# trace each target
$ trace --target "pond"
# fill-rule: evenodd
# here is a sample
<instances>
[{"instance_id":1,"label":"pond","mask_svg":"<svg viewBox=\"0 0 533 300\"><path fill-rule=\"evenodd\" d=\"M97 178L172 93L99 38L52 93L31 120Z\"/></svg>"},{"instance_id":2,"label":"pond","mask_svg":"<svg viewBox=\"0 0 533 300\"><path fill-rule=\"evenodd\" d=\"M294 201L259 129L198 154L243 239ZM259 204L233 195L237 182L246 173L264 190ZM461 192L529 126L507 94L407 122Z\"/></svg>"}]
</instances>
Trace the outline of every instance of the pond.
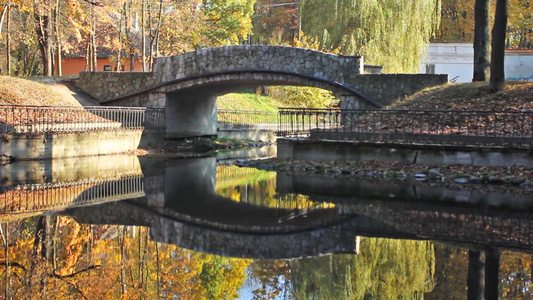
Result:
<instances>
[{"instance_id":1,"label":"pond","mask_svg":"<svg viewBox=\"0 0 533 300\"><path fill-rule=\"evenodd\" d=\"M498 194L480 189L470 193L428 185L415 186L389 182L365 182L360 179L313 175L296 176L251 168L241 168L219 158L173 159L127 156L103 156L38 162L18 162L0 167L1 250L0 255L0 297L7 299L221 299L466 299L468 274L478 266L472 258L477 254L487 257L486 276L496 279L500 299L533 299L532 269L533 217L527 195ZM483 282L479 269L470 277L473 282ZM495 252L498 258L496 269L488 267ZM486 195L486 201L472 201L480 195Z\"/></svg>"}]
</instances>

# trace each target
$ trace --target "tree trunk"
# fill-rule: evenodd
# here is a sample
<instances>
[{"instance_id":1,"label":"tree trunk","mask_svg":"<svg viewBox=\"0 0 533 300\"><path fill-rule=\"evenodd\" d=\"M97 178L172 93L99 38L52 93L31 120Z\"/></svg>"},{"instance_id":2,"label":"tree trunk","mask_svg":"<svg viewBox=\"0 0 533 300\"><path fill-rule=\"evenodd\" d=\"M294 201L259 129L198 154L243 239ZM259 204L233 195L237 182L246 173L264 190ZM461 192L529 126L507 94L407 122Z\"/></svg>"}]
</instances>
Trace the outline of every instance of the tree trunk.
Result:
<instances>
[{"instance_id":1,"label":"tree trunk","mask_svg":"<svg viewBox=\"0 0 533 300\"><path fill-rule=\"evenodd\" d=\"M123 28L122 30L123 26L122 18L126 19L125 14L126 7L126 3L124 3L123 8L122 15L119 21L119 48L117 52L117 59L116 70L114 71L121 71L122 47L123 49L123 32L122 34Z\"/></svg>"},{"instance_id":2,"label":"tree trunk","mask_svg":"<svg viewBox=\"0 0 533 300\"><path fill-rule=\"evenodd\" d=\"M152 22L151 13L149 16L149 22L150 42L149 40L150 45L149 48L150 50L148 62L148 67L149 71L152 71L153 64L154 58L158 56L157 51L158 43L157 43L161 26L162 26L162 11L163 5L162 0L159 0L159 4L157 20L157 28L153 29L154 27L153 20Z\"/></svg>"},{"instance_id":3,"label":"tree trunk","mask_svg":"<svg viewBox=\"0 0 533 300\"><path fill-rule=\"evenodd\" d=\"M159 298L161 294L160 285L160 276L161 272L160 259L160 246L159 242L155 242L156 250L156 266L157 264L156 271L156 278L157 294L157 298Z\"/></svg>"},{"instance_id":4,"label":"tree trunk","mask_svg":"<svg viewBox=\"0 0 533 300\"><path fill-rule=\"evenodd\" d=\"M489 0L476 0L475 5L475 21L474 44L473 43L474 51L474 66L473 81L487 81L489 77L490 65L490 46L489 39L490 41L489 26Z\"/></svg>"},{"instance_id":5,"label":"tree trunk","mask_svg":"<svg viewBox=\"0 0 533 300\"><path fill-rule=\"evenodd\" d=\"M56 0L56 5L54 15L54 27L56 46L56 50L55 71L55 75L60 76L62 76L62 63L61 65L62 57L62 53L61 40L59 28L60 16L60 1Z\"/></svg>"},{"instance_id":6,"label":"tree trunk","mask_svg":"<svg viewBox=\"0 0 533 300\"><path fill-rule=\"evenodd\" d=\"M122 227L121 235L119 235L120 245L121 266L121 294L123 297L127 294L126 273L126 251L124 243L125 243L126 232L126 228L127 227L123 226Z\"/></svg>"},{"instance_id":7,"label":"tree trunk","mask_svg":"<svg viewBox=\"0 0 533 300\"><path fill-rule=\"evenodd\" d=\"M499 250L491 248L485 252L485 261L486 259L485 268L485 300L497 300L499 295L498 286L499 288L499 273L500 255Z\"/></svg>"},{"instance_id":8,"label":"tree trunk","mask_svg":"<svg viewBox=\"0 0 533 300\"><path fill-rule=\"evenodd\" d=\"M92 30L91 38L92 56L91 61L92 59L92 67L93 71L98 71L97 56L96 34L96 22L95 17L94 6L91 6L91 32Z\"/></svg>"},{"instance_id":9,"label":"tree trunk","mask_svg":"<svg viewBox=\"0 0 533 300\"><path fill-rule=\"evenodd\" d=\"M93 71L98 71L97 55L96 38L94 32L93 33L91 37L91 42L92 52L91 50L92 56L92 67Z\"/></svg>"},{"instance_id":10,"label":"tree trunk","mask_svg":"<svg viewBox=\"0 0 533 300\"><path fill-rule=\"evenodd\" d=\"M7 76L11 76L11 62L10 64L11 58L11 43L10 38L11 40L10 33L11 13L11 5L9 2L6 8L7 12L6 19L6 70Z\"/></svg>"},{"instance_id":11,"label":"tree trunk","mask_svg":"<svg viewBox=\"0 0 533 300\"><path fill-rule=\"evenodd\" d=\"M2 236L3 243L5 247L4 251L5 259L5 282L4 293L5 299L10 299L10 271L9 250L9 235L8 237L9 229L9 223L5 223L6 227L5 232L4 231L1 222L0 224L0 232Z\"/></svg>"},{"instance_id":12,"label":"tree trunk","mask_svg":"<svg viewBox=\"0 0 533 300\"><path fill-rule=\"evenodd\" d=\"M497 0L494 24L492 32L492 49L491 56L490 79L490 91L495 92L502 91L505 86L504 61L505 51L505 44L507 23L508 11L508 0Z\"/></svg>"},{"instance_id":13,"label":"tree trunk","mask_svg":"<svg viewBox=\"0 0 533 300\"><path fill-rule=\"evenodd\" d=\"M125 9L125 36L127 40L129 58L130 62L130 72L134 71L135 49L133 43L134 43L133 38L132 28L133 26L130 15L132 2L128 0L126 0L124 5Z\"/></svg>"},{"instance_id":14,"label":"tree trunk","mask_svg":"<svg viewBox=\"0 0 533 300\"><path fill-rule=\"evenodd\" d=\"M56 216L54 222L53 244L52 247L53 253L52 257L53 261L53 270L54 274L55 274L58 265L57 262L58 262L57 247L59 236L58 238L59 226L59 222L60 220L58 216Z\"/></svg>"},{"instance_id":15,"label":"tree trunk","mask_svg":"<svg viewBox=\"0 0 533 300\"><path fill-rule=\"evenodd\" d=\"M43 66L43 74L46 76L52 76L52 61L51 57L50 36L49 28L50 26L49 16L45 14L40 14L40 10L36 2L33 3L34 9L35 30L38 40L39 50L41 55L41 59Z\"/></svg>"},{"instance_id":16,"label":"tree trunk","mask_svg":"<svg viewBox=\"0 0 533 300\"><path fill-rule=\"evenodd\" d=\"M141 11L142 9L141 16L141 54L142 72L146 72L146 50L145 43L146 45L145 28L145 11L146 9L145 5L145 0L142 0L142 6Z\"/></svg>"}]
</instances>

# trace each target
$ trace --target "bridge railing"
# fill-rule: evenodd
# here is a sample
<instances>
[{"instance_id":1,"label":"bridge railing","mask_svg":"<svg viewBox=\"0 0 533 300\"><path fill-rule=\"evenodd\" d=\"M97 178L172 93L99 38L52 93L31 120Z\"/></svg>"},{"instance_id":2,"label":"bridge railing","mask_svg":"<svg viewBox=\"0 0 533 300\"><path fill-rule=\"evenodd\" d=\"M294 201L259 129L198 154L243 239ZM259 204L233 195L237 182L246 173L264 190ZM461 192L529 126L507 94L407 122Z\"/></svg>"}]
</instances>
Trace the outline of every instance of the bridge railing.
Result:
<instances>
[{"instance_id":1,"label":"bridge railing","mask_svg":"<svg viewBox=\"0 0 533 300\"><path fill-rule=\"evenodd\" d=\"M50 133L73 132L99 131L125 129L142 129L143 127L145 108L125 107L113 107L93 106L89 107L73 106L32 106L10 105L0 105L0 134L12 133L17 134Z\"/></svg>"},{"instance_id":2,"label":"bridge railing","mask_svg":"<svg viewBox=\"0 0 533 300\"><path fill-rule=\"evenodd\" d=\"M352 140L366 142L450 145L468 145L491 146L519 148L533 148L533 111L509 111L505 112L489 111L429 110L355 110L280 108L278 136L306 136L319 139Z\"/></svg>"},{"instance_id":3,"label":"bridge railing","mask_svg":"<svg viewBox=\"0 0 533 300\"><path fill-rule=\"evenodd\" d=\"M244 110L237 110L219 109L217 114L218 130L241 130L245 129L262 130L267 130L276 131L278 127L278 113L275 112Z\"/></svg>"},{"instance_id":4,"label":"bridge railing","mask_svg":"<svg viewBox=\"0 0 533 300\"><path fill-rule=\"evenodd\" d=\"M160 108L148 107L150 108L146 108L144 122L143 124L145 129L150 129L154 130L161 129L165 129L166 127L166 115L165 108Z\"/></svg>"}]
</instances>

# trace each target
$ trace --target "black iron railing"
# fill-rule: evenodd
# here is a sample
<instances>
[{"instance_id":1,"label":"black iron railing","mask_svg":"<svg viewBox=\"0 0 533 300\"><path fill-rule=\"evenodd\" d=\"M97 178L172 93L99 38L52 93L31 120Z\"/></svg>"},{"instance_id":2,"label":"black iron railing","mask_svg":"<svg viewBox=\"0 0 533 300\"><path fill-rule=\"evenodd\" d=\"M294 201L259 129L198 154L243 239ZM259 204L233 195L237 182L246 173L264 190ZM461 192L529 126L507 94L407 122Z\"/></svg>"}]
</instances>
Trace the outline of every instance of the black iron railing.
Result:
<instances>
[{"instance_id":1,"label":"black iron railing","mask_svg":"<svg viewBox=\"0 0 533 300\"><path fill-rule=\"evenodd\" d=\"M145 108L125 107L107 107L95 106L91 107L71 106L30 106L8 105L0 105L0 134L11 133L31 134L36 133L76 132L97 131L124 129L142 129L143 127Z\"/></svg>"},{"instance_id":2,"label":"black iron railing","mask_svg":"<svg viewBox=\"0 0 533 300\"><path fill-rule=\"evenodd\" d=\"M265 130L277 131L278 126L278 113L274 112L243 110L233 110L219 109L217 114L218 128L220 130L237 130L242 129Z\"/></svg>"},{"instance_id":3,"label":"black iron railing","mask_svg":"<svg viewBox=\"0 0 533 300\"><path fill-rule=\"evenodd\" d=\"M533 146L533 111L517 111L497 112L493 111L431 110L351 110L280 108L278 136L308 136L319 139L329 139L352 140L370 142L411 143L434 144L471 145L496 146L529 147Z\"/></svg>"},{"instance_id":4,"label":"black iron railing","mask_svg":"<svg viewBox=\"0 0 533 300\"><path fill-rule=\"evenodd\" d=\"M154 130L161 129L165 129L166 127L166 121L165 108L156 108L150 107L152 108L146 108L144 122L143 124L145 129L150 129Z\"/></svg>"}]
</instances>

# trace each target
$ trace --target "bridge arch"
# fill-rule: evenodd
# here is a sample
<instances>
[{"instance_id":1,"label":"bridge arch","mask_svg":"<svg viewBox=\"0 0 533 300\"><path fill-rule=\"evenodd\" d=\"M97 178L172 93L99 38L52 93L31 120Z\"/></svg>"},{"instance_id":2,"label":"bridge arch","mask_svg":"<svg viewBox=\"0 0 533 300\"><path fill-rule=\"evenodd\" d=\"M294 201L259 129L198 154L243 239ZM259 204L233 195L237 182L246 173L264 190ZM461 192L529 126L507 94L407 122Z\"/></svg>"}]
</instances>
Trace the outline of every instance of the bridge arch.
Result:
<instances>
[{"instance_id":1,"label":"bridge arch","mask_svg":"<svg viewBox=\"0 0 533 300\"><path fill-rule=\"evenodd\" d=\"M216 100L218 96L225 94L263 86L287 85L316 87L332 91L337 98L345 100L351 98L358 108L370 108L381 107L381 105L357 91L335 82L291 72L256 70L236 70L173 80L151 92L165 99L157 99L157 103L165 103L166 110L167 138L178 138L194 136L216 135L217 130L216 113Z\"/></svg>"},{"instance_id":2,"label":"bridge arch","mask_svg":"<svg viewBox=\"0 0 533 300\"><path fill-rule=\"evenodd\" d=\"M382 107L379 103L356 90L336 82L321 78L288 71L254 70L234 70L229 71L190 76L169 81L152 88L138 91L134 94L124 96L106 101L105 104L126 105L132 101L141 106L165 106L166 110L167 138L178 138L196 136L216 135L216 97L229 93L265 86L273 86L282 85L315 87L331 91L339 100L353 103L351 108L371 108Z\"/></svg>"},{"instance_id":3,"label":"bridge arch","mask_svg":"<svg viewBox=\"0 0 533 300\"><path fill-rule=\"evenodd\" d=\"M332 91L340 99L342 108L380 107L380 103L388 104L396 99L426 87L441 84L447 81L447 76L426 78L418 76L387 74L363 75L364 69L363 58L359 56L334 55L308 49L278 46L259 46L241 45L209 48L167 57L155 58L152 72L135 73L113 72L81 72L77 85L102 103L129 106L167 107L167 138L174 138L216 134L216 96L239 89L270 85L287 85L314 86Z\"/></svg>"}]
</instances>

